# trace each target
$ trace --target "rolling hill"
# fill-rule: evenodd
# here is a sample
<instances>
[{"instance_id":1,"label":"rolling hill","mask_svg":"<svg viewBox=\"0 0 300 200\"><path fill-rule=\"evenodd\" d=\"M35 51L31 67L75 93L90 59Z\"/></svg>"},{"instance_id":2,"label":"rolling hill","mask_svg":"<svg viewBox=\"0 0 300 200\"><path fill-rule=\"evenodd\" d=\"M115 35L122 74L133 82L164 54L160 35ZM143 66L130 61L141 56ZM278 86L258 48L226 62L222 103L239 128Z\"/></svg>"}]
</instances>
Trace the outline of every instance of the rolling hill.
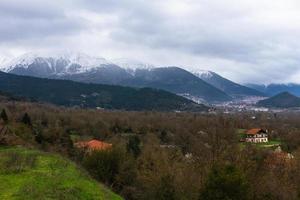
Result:
<instances>
[{"instance_id":1,"label":"rolling hill","mask_svg":"<svg viewBox=\"0 0 300 200\"><path fill-rule=\"evenodd\" d=\"M264 100L259 101L257 104L259 106L267 107L280 108L287 108L300 107L300 98L291 94L287 92L283 92L272 97Z\"/></svg>"}]
</instances>

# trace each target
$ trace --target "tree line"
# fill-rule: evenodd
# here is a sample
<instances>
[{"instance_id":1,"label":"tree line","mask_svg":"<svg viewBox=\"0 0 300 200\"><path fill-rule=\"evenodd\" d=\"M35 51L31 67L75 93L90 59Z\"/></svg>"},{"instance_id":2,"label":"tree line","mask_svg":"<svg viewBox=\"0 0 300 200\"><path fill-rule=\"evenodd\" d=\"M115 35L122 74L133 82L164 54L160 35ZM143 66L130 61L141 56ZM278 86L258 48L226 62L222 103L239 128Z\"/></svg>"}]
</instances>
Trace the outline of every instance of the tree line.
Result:
<instances>
[{"instance_id":1,"label":"tree line","mask_svg":"<svg viewBox=\"0 0 300 200\"><path fill-rule=\"evenodd\" d=\"M7 101L0 104L2 122L18 137L14 140L9 140L1 145L21 144L30 148L37 148L47 151L56 152L69 157L89 172L89 174L121 195L126 199L145 199L172 200L193 199L197 200L224 199L259 199L298 199L300 194L300 166L299 157L300 135L299 114L295 113L282 113L278 114L268 113L206 114L186 113L148 112L103 111L88 109L68 108L36 103L16 102ZM258 127L269 129L270 138L283 140L282 150L294 154L294 159L280 162L274 161L274 148L262 148L252 145L241 145L237 131L239 129L257 128ZM111 150L86 153L74 147L74 142L90 139L97 139L114 144ZM255 120L251 117L255 115Z\"/></svg>"}]
</instances>

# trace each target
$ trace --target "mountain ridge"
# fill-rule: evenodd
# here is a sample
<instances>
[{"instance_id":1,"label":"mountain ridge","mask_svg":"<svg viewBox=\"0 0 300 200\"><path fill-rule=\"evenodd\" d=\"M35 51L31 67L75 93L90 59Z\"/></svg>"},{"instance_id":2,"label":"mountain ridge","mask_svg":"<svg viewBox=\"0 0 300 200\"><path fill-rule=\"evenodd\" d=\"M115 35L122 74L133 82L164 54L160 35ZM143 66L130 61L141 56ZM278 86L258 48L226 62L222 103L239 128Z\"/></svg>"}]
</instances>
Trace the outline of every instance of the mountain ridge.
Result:
<instances>
[{"instance_id":1,"label":"mountain ridge","mask_svg":"<svg viewBox=\"0 0 300 200\"><path fill-rule=\"evenodd\" d=\"M214 72L210 71L207 71L202 70L195 72L194 73L194 74L203 80L217 88L230 95L234 98L242 98L246 96L266 96L264 93L248 87L238 84L230 80L225 78Z\"/></svg>"},{"instance_id":2,"label":"mountain ridge","mask_svg":"<svg viewBox=\"0 0 300 200\"><path fill-rule=\"evenodd\" d=\"M259 106L271 108L287 108L300 107L300 98L288 92L283 92L281 93L280 93L267 99L259 101L257 104Z\"/></svg>"},{"instance_id":3,"label":"mountain ridge","mask_svg":"<svg viewBox=\"0 0 300 200\"><path fill-rule=\"evenodd\" d=\"M271 96L281 93L286 91L294 95L299 96L300 96L300 84L293 83L281 84L277 84L273 83L273 84L264 85L254 84L247 84L247 86L257 90L263 92L268 95Z\"/></svg>"},{"instance_id":4,"label":"mountain ridge","mask_svg":"<svg viewBox=\"0 0 300 200\"><path fill-rule=\"evenodd\" d=\"M3 71L14 74L44 78L59 79L64 79L87 83L105 84L127 86L140 88L145 87L150 87L165 90L200 102L213 103L232 101L233 99L250 96L264 96L264 94L240 85L222 77L214 72L207 71L201 75L193 73L179 67L174 66L160 67L155 67L154 65L142 63L135 60L118 59L114 61L109 61L103 58L96 58L80 53L63 55L57 54L52 57L48 55L36 54L26 54L16 59L2 67Z\"/></svg>"},{"instance_id":5,"label":"mountain ridge","mask_svg":"<svg viewBox=\"0 0 300 200\"><path fill-rule=\"evenodd\" d=\"M178 110L181 111L207 111L208 107L193 102L189 100L166 91L148 88L143 88L139 89L127 87L98 84L90 84L64 80L56 80L26 76L22 76L0 72L0 91L16 96L26 97L38 101L52 103L57 105L70 106L77 106L87 108L94 108L99 107L107 109L128 110L138 111L147 110L172 111Z\"/></svg>"}]
</instances>

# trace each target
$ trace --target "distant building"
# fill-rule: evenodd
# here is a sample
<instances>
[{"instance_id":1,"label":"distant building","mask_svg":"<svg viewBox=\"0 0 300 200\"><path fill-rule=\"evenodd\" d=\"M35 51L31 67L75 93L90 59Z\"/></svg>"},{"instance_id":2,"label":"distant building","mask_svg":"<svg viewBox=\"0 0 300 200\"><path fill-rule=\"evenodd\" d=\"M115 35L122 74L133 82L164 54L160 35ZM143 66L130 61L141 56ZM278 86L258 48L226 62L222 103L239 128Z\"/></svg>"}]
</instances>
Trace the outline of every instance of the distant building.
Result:
<instances>
[{"instance_id":1,"label":"distant building","mask_svg":"<svg viewBox=\"0 0 300 200\"><path fill-rule=\"evenodd\" d=\"M94 140L96 139L88 141L83 141L75 143L74 146L77 148L84 149L89 152L94 151L100 151L107 150L112 148L112 144L106 143L102 141L98 140Z\"/></svg>"},{"instance_id":2,"label":"distant building","mask_svg":"<svg viewBox=\"0 0 300 200\"><path fill-rule=\"evenodd\" d=\"M247 130L246 135L245 141L247 142L256 143L264 143L268 142L268 134L267 130L262 129L258 128L253 129Z\"/></svg>"}]
</instances>

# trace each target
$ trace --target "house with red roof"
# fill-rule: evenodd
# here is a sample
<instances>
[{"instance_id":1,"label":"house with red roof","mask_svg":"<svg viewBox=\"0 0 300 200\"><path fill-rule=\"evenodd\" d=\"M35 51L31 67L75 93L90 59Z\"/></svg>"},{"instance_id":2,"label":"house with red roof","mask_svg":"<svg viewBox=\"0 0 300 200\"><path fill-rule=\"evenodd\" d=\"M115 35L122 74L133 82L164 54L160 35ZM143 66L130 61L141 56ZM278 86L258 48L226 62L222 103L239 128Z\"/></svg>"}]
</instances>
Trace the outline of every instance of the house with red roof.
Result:
<instances>
[{"instance_id":1,"label":"house with red roof","mask_svg":"<svg viewBox=\"0 0 300 200\"><path fill-rule=\"evenodd\" d=\"M268 142L268 131L264 129L258 128L253 128L255 129L250 129L246 131L246 136L245 140L246 142L257 143L264 143Z\"/></svg>"},{"instance_id":2,"label":"house with red roof","mask_svg":"<svg viewBox=\"0 0 300 200\"><path fill-rule=\"evenodd\" d=\"M99 151L108 150L112 148L112 144L108 143L98 140L92 139L94 140L86 141L81 141L74 144L75 147L77 148L84 149L89 152L94 151Z\"/></svg>"}]
</instances>

